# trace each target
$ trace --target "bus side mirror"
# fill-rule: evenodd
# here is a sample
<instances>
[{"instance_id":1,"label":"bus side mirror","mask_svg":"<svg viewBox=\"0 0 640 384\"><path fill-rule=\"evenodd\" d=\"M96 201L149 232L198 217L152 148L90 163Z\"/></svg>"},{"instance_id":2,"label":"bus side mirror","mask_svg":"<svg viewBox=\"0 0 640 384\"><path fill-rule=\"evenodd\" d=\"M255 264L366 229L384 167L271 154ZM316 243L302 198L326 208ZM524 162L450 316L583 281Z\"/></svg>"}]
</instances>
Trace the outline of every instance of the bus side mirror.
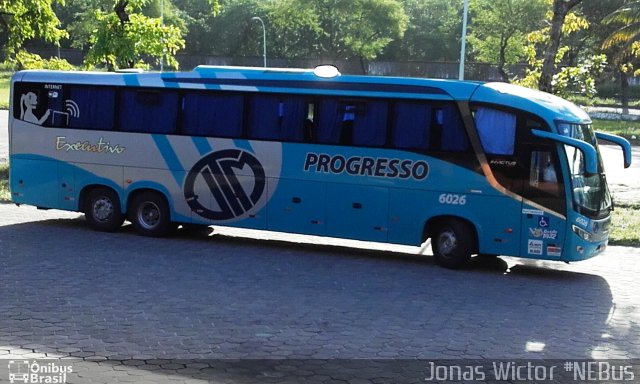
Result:
<instances>
[{"instance_id":1,"label":"bus side mirror","mask_svg":"<svg viewBox=\"0 0 640 384\"><path fill-rule=\"evenodd\" d=\"M632 150L630 142L624 138L619 136L606 133L598 131L595 132L597 139L607 141L615 144L621 147L623 151L624 157L624 168L628 168L632 162Z\"/></svg>"},{"instance_id":2,"label":"bus side mirror","mask_svg":"<svg viewBox=\"0 0 640 384\"><path fill-rule=\"evenodd\" d=\"M532 129L531 132L534 136L550 140L577 148L582 152L585 160L585 172L588 174L598 174L598 157L596 149L591 145L583 141L549 132Z\"/></svg>"}]
</instances>

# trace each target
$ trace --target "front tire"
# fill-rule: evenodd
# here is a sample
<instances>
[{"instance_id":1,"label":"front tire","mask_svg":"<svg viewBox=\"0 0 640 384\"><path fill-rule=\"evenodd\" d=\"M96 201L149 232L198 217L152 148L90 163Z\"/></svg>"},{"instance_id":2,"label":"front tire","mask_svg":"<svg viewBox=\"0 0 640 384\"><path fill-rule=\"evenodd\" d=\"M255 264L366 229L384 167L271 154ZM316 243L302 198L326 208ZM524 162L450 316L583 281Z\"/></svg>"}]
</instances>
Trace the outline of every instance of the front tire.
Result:
<instances>
[{"instance_id":1,"label":"front tire","mask_svg":"<svg viewBox=\"0 0 640 384\"><path fill-rule=\"evenodd\" d=\"M171 221L169 206L164 196L153 192L144 192L134 197L130 205L129 214L129 219L137 232L142 235L153 237L160 237L165 236L172 232L175 226Z\"/></svg>"},{"instance_id":2,"label":"front tire","mask_svg":"<svg viewBox=\"0 0 640 384\"><path fill-rule=\"evenodd\" d=\"M90 191L86 197L84 209L85 218L91 228L99 231L108 232L113 232L119 229L122 225L124 221L124 216L121 210L119 197L112 189L101 187Z\"/></svg>"},{"instance_id":3,"label":"front tire","mask_svg":"<svg viewBox=\"0 0 640 384\"><path fill-rule=\"evenodd\" d=\"M441 266L451 269L458 269L467 265L471 259L472 254L475 253L476 245L476 235L473 227L469 224L460 220L449 219L438 225L433 234L432 239L432 248L435 260Z\"/></svg>"}]
</instances>

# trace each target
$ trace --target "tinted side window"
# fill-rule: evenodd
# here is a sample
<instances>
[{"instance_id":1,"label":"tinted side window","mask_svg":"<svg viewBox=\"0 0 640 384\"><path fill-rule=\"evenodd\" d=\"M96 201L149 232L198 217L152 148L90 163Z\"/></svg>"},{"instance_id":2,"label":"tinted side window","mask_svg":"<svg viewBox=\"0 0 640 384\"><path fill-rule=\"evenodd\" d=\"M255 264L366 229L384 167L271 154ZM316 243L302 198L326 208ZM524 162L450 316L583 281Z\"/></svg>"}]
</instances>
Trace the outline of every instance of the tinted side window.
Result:
<instances>
[{"instance_id":1,"label":"tinted side window","mask_svg":"<svg viewBox=\"0 0 640 384\"><path fill-rule=\"evenodd\" d=\"M487 107L479 107L475 113L475 121L479 137L485 152L492 155L513 155L515 150L516 124L516 115L514 114Z\"/></svg>"},{"instance_id":2,"label":"tinted side window","mask_svg":"<svg viewBox=\"0 0 640 384\"><path fill-rule=\"evenodd\" d=\"M155 133L169 134L176 133L178 97L177 93L172 91L138 90L131 90L125 89L120 92L119 103L119 126L122 131L134 132Z\"/></svg>"},{"instance_id":3,"label":"tinted side window","mask_svg":"<svg viewBox=\"0 0 640 384\"><path fill-rule=\"evenodd\" d=\"M455 104L447 104L437 108L435 114L435 124L436 128L432 134L436 136L431 149L453 152L463 152L470 149L470 143L465 130L462 119Z\"/></svg>"},{"instance_id":4,"label":"tinted side window","mask_svg":"<svg viewBox=\"0 0 640 384\"><path fill-rule=\"evenodd\" d=\"M303 141L305 138L305 127L308 123L307 122L310 101L303 97L291 95L254 95L250 97L249 128L249 137L253 139L295 141Z\"/></svg>"},{"instance_id":5,"label":"tinted side window","mask_svg":"<svg viewBox=\"0 0 640 384\"><path fill-rule=\"evenodd\" d=\"M353 123L352 140L352 144L360 146L384 146L386 141L387 131L387 126L388 104L382 101L369 101L361 105L360 108L356 108L356 112Z\"/></svg>"},{"instance_id":6,"label":"tinted side window","mask_svg":"<svg viewBox=\"0 0 640 384\"><path fill-rule=\"evenodd\" d=\"M393 117L393 147L403 149L412 149L425 150L429 148L430 140L430 134L432 119L432 109L430 105L417 103L405 102L395 103Z\"/></svg>"},{"instance_id":7,"label":"tinted side window","mask_svg":"<svg viewBox=\"0 0 640 384\"><path fill-rule=\"evenodd\" d=\"M388 106L388 102L382 101L344 100L329 98L323 100L319 103L318 114L315 120L318 142L328 144L358 145L365 146L384 146L386 141Z\"/></svg>"},{"instance_id":8,"label":"tinted side window","mask_svg":"<svg viewBox=\"0 0 640 384\"><path fill-rule=\"evenodd\" d=\"M65 102L65 110L66 114L58 117L68 121L68 126L74 128L104 130L112 130L114 121L115 93L114 89L109 88L89 87L70 87L68 94L68 98ZM54 115L54 124L56 119Z\"/></svg>"},{"instance_id":9,"label":"tinted side window","mask_svg":"<svg viewBox=\"0 0 640 384\"><path fill-rule=\"evenodd\" d=\"M182 104L183 116L183 127L182 132L188 135L207 136L230 137L242 137L243 115L243 109L244 98L240 95L215 94L200 92L189 92L184 95Z\"/></svg>"}]
</instances>

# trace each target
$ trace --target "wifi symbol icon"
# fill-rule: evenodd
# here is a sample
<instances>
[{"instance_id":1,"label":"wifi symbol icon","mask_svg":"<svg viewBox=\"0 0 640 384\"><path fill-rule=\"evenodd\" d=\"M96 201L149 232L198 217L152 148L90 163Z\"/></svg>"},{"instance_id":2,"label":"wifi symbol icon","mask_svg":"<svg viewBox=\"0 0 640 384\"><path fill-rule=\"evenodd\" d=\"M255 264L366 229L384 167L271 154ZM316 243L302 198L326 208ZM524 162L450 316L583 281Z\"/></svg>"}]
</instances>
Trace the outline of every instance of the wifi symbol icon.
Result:
<instances>
[{"instance_id":1,"label":"wifi symbol icon","mask_svg":"<svg viewBox=\"0 0 640 384\"><path fill-rule=\"evenodd\" d=\"M67 113L71 116L75 118L79 118L80 116L80 110L77 104L77 103L72 100L65 100L65 108Z\"/></svg>"}]
</instances>

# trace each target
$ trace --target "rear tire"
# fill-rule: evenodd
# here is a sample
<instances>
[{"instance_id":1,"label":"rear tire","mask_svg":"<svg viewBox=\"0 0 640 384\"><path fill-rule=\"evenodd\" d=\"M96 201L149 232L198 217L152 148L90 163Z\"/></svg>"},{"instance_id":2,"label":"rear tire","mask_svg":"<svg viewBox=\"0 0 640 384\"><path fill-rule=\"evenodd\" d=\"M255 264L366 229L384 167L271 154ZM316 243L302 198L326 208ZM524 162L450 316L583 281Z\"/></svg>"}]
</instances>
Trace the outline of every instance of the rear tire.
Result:
<instances>
[{"instance_id":1,"label":"rear tire","mask_svg":"<svg viewBox=\"0 0 640 384\"><path fill-rule=\"evenodd\" d=\"M119 229L122 225L124 221L124 216L121 210L119 197L112 189L101 187L90 191L86 197L83 211L87 222L92 229L105 232L113 232Z\"/></svg>"},{"instance_id":2,"label":"rear tire","mask_svg":"<svg viewBox=\"0 0 640 384\"><path fill-rule=\"evenodd\" d=\"M176 226L171 222L169 206L163 195L152 192L143 192L135 197L131 202L129 212L129 219L137 232L142 235L153 237L161 237L170 234Z\"/></svg>"},{"instance_id":3,"label":"rear tire","mask_svg":"<svg viewBox=\"0 0 640 384\"><path fill-rule=\"evenodd\" d=\"M450 219L440 223L433 233L432 240L432 248L435 260L441 266L451 269L458 269L467 265L476 249L476 235L472 226L464 221L454 219Z\"/></svg>"}]
</instances>

